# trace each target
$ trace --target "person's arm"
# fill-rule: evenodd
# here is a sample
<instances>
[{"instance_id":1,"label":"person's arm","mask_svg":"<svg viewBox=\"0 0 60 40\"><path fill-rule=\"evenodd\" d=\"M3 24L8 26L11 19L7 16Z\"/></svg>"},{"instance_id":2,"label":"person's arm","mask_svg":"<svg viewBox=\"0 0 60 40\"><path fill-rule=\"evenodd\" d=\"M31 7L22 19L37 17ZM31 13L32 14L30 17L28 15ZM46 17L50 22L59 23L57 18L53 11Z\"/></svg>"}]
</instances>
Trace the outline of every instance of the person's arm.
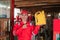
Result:
<instances>
[{"instance_id":1,"label":"person's arm","mask_svg":"<svg viewBox=\"0 0 60 40\"><path fill-rule=\"evenodd\" d=\"M18 23L14 25L13 32L14 37L15 36L20 34L22 30L22 29L21 25L23 24L21 24L19 25Z\"/></svg>"},{"instance_id":2,"label":"person's arm","mask_svg":"<svg viewBox=\"0 0 60 40\"><path fill-rule=\"evenodd\" d=\"M20 27L20 28L16 30L16 34L17 36L21 34L22 30L22 27Z\"/></svg>"},{"instance_id":3,"label":"person's arm","mask_svg":"<svg viewBox=\"0 0 60 40\"><path fill-rule=\"evenodd\" d=\"M33 33L32 31L33 35L37 35L39 31L40 27L40 25L37 25L32 27Z\"/></svg>"},{"instance_id":4,"label":"person's arm","mask_svg":"<svg viewBox=\"0 0 60 40\"><path fill-rule=\"evenodd\" d=\"M13 35L15 36L16 35L16 31L18 27L18 24L15 24L13 28Z\"/></svg>"}]
</instances>

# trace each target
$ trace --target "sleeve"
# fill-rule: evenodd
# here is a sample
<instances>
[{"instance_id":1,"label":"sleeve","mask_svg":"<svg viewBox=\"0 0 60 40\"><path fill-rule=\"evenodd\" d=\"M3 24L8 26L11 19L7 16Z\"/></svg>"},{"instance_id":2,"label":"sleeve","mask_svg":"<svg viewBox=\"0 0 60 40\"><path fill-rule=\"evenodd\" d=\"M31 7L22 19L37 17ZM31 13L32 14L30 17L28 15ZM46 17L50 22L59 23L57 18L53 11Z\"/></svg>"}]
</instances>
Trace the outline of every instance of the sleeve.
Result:
<instances>
[{"instance_id":1,"label":"sleeve","mask_svg":"<svg viewBox=\"0 0 60 40\"><path fill-rule=\"evenodd\" d=\"M33 26L32 29L33 30L32 34L37 35L40 28L40 25L35 25L37 26ZM35 27L35 28L34 29L34 27Z\"/></svg>"},{"instance_id":2,"label":"sleeve","mask_svg":"<svg viewBox=\"0 0 60 40\"><path fill-rule=\"evenodd\" d=\"M18 24L15 24L13 30L13 35L15 36L20 34L22 29L21 26L20 28Z\"/></svg>"},{"instance_id":3,"label":"sleeve","mask_svg":"<svg viewBox=\"0 0 60 40\"><path fill-rule=\"evenodd\" d=\"M15 24L13 28L13 31L16 31L18 28L18 24Z\"/></svg>"},{"instance_id":4,"label":"sleeve","mask_svg":"<svg viewBox=\"0 0 60 40\"><path fill-rule=\"evenodd\" d=\"M16 34L15 33L18 27L18 24L15 24L13 27L13 33L14 37Z\"/></svg>"},{"instance_id":5,"label":"sleeve","mask_svg":"<svg viewBox=\"0 0 60 40\"><path fill-rule=\"evenodd\" d=\"M22 27L20 27L17 31L16 29L16 34L17 36L21 34L22 30Z\"/></svg>"}]
</instances>

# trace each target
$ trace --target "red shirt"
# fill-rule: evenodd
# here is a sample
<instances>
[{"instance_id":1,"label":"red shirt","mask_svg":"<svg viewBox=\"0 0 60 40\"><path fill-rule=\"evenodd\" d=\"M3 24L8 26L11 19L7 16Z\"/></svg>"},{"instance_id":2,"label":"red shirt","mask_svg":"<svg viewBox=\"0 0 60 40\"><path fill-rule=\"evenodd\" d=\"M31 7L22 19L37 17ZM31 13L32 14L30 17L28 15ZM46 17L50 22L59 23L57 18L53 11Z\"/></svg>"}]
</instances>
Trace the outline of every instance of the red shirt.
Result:
<instances>
[{"instance_id":1,"label":"red shirt","mask_svg":"<svg viewBox=\"0 0 60 40\"><path fill-rule=\"evenodd\" d=\"M34 34L37 34L40 27L40 25L34 26L29 23L28 21L27 24L27 28L25 28L23 29L22 27L24 23L22 22L21 21L19 25L17 24L16 23L13 29L13 32L14 30L18 38L18 40L31 40L32 31Z\"/></svg>"}]
</instances>

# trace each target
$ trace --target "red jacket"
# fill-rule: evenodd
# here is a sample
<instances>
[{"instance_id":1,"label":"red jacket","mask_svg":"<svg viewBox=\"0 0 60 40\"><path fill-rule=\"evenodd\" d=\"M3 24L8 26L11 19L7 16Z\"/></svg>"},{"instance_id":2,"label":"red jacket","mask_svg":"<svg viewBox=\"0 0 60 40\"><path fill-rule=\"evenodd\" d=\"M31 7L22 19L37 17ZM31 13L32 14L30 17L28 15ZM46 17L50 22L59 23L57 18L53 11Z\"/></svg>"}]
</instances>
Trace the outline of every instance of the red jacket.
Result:
<instances>
[{"instance_id":1,"label":"red jacket","mask_svg":"<svg viewBox=\"0 0 60 40\"><path fill-rule=\"evenodd\" d=\"M19 25L17 24L14 25L13 31L15 31L16 36L17 34L18 40L31 40L32 31L34 34L37 34L40 27L39 25L35 26L35 27L28 22L27 23L27 28L22 29L24 28L22 28L23 24L23 23L22 21Z\"/></svg>"}]
</instances>

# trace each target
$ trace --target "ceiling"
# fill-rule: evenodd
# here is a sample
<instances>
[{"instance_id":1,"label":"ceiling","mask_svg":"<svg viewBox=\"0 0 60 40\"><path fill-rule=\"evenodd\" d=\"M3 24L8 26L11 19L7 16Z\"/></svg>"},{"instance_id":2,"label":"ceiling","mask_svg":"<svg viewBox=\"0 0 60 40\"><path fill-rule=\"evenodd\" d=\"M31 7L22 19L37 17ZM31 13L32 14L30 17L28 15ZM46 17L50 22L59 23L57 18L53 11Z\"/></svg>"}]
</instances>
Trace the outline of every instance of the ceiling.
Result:
<instances>
[{"instance_id":1,"label":"ceiling","mask_svg":"<svg viewBox=\"0 0 60 40\"><path fill-rule=\"evenodd\" d=\"M14 3L15 7L25 7L36 6L48 5L52 5L57 4L55 5L59 4L60 6L60 0L15 0L15 5Z\"/></svg>"}]
</instances>

